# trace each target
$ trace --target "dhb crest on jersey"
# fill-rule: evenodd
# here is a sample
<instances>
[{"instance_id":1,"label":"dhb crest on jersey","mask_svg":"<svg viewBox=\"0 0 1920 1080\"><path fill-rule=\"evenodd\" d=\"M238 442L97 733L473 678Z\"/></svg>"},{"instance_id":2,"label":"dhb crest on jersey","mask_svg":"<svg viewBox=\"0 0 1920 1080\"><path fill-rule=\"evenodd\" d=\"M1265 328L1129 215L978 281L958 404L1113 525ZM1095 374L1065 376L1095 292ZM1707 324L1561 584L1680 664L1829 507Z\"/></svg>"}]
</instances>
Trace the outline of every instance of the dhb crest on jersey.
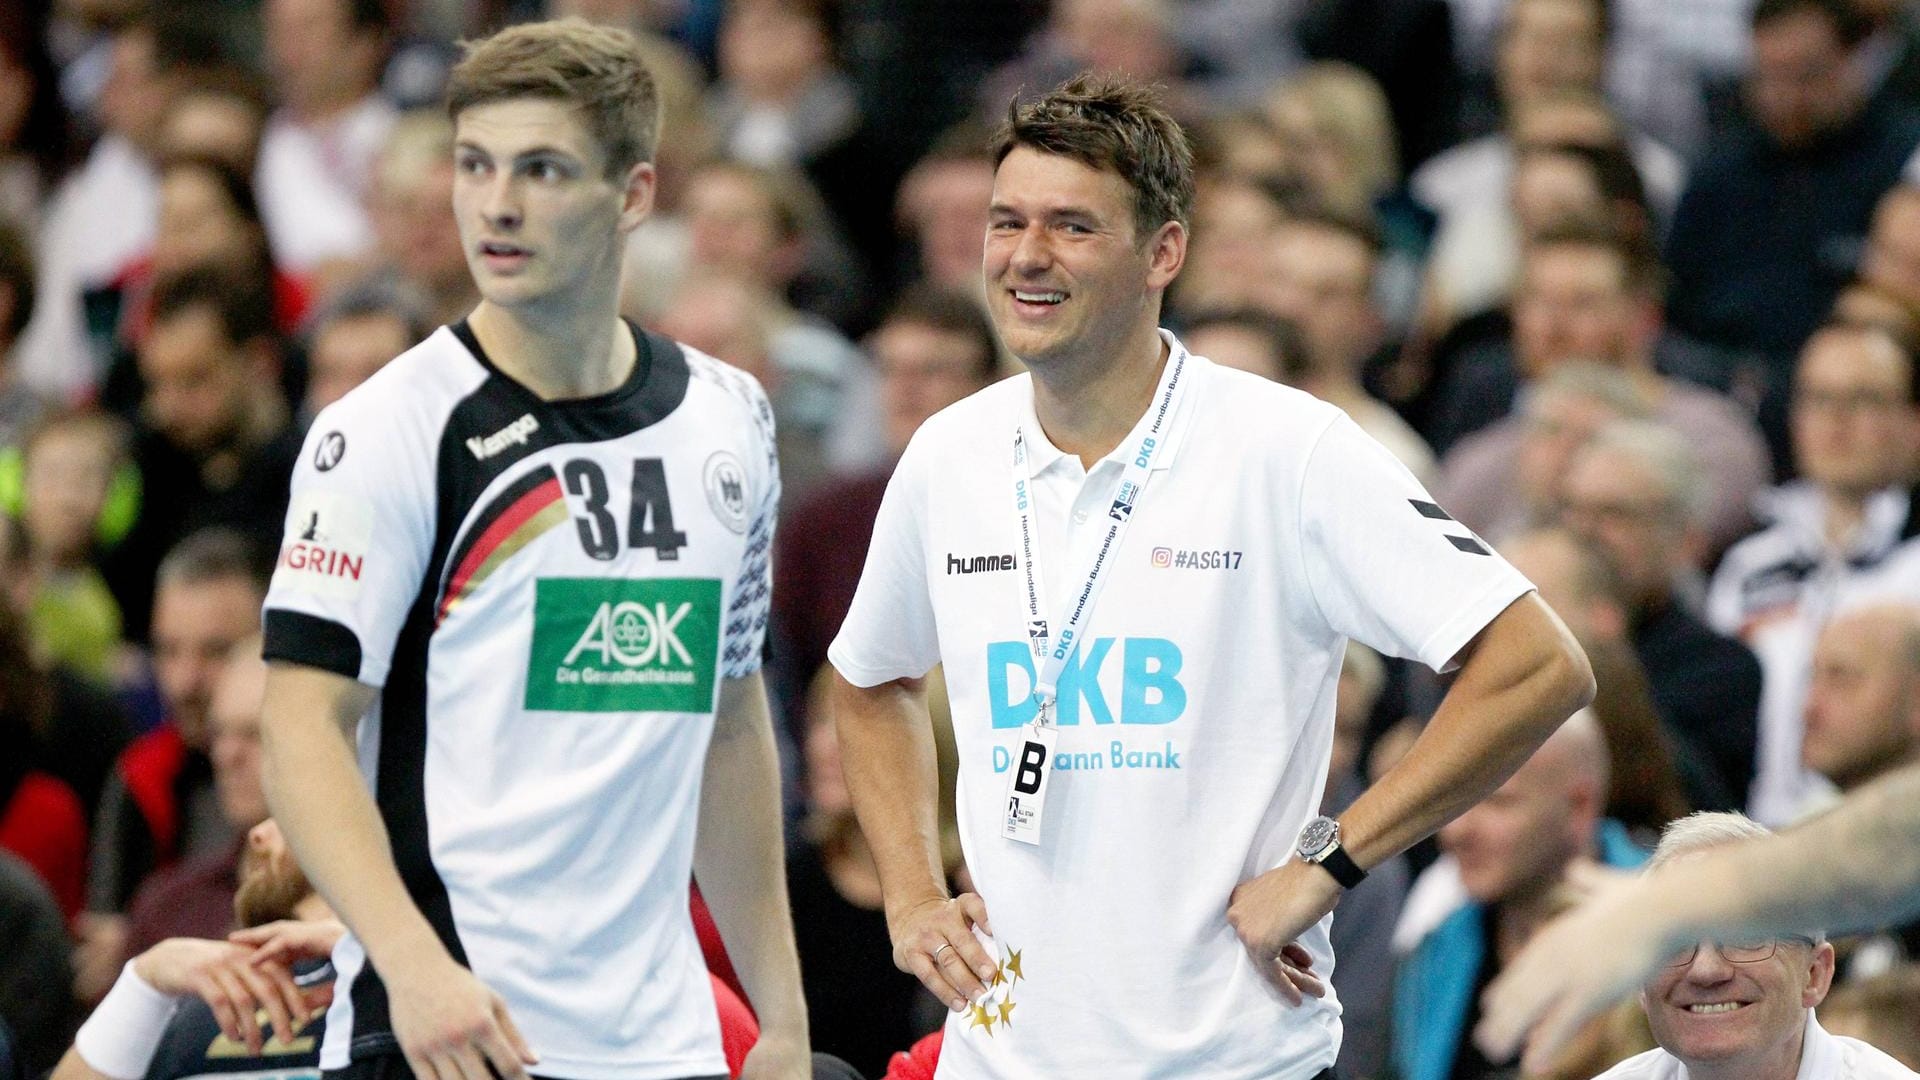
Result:
<instances>
[{"instance_id":1,"label":"dhb crest on jersey","mask_svg":"<svg viewBox=\"0 0 1920 1080\"><path fill-rule=\"evenodd\" d=\"M710 505L717 518L736 534L745 534L749 521L748 484L744 467L733 454L723 450L716 452L709 457L704 468L704 484Z\"/></svg>"}]
</instances>

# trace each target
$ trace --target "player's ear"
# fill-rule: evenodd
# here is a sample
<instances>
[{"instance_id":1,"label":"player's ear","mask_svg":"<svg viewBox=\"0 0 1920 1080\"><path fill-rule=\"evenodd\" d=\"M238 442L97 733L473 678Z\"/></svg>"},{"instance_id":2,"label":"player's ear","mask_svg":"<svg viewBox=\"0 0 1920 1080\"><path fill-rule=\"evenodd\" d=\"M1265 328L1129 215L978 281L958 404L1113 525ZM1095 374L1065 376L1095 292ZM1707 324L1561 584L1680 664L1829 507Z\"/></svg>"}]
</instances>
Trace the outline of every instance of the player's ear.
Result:
<instances>
[{"instance_id":1,"label":"player's ear","mask_svg":"<svg viewBox=\"0 0 1920 1080\"><path fill-rule=\"evenodd\" d=\"M1148 284L1153 288L1164 289L1170 285L1182 268L1186 255L1188 235L1185 225L1177 221L1164 222L1147 240L1149 264Z\"/></svg>"},{"instance_id":2,"label":"player's ear","mask_svg":"<svg viewBox=\"0 0 1920 1080\"><path fill-rule=\"evenodd\" d=\"M629 168L625 173L622 184L623 201L620 222L622 232L630 232L639 226L651 212L657 187L657 172L652 162L639 162Z\"/></svg>"}]
</instances>

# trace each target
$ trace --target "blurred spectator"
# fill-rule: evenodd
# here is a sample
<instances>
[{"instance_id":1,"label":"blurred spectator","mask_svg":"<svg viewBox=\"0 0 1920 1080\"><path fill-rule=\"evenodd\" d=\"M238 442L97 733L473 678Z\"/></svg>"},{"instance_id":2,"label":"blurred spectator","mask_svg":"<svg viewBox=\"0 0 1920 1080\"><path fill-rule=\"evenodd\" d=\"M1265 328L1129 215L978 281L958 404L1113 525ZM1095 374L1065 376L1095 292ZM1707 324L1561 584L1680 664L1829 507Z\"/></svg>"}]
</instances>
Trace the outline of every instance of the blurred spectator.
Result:
<instances>
[{"instance_id":1,"label":"blurred spectator","mask_svg":"<svg viewBox=\"0 0 1920 1080\"><path fill-rule=\"evenodd\" d=\"M85 893L87 825L80 799L64 781L36 767L40 738L51 708L51 687L32 662L24 627L10 610L0 604L0 849L19 857L35 871L55 897L64 920L78 915Z\"/></svg>"},{"instance_id":2,"label":"blurred spectator","mask_svg":"<svg viewBox=\"0 0 1920 1080\"><path fill-rule=\"evenodd\" d=\"M1305 6L1298 31L1302 50L1318 61L1352 64L1376 81L1392 109L1388 140L1396 139L1399 156L1415 167L1455 142L1457 81L1453 62L1451 14L1445 0L1323 0Z\"/></svg>"},{"instance_id":3,"label":"blurred spectator","mask_svg":"<svg viewBox=\"0 0 1920 1080\"><path fill-rule=\"evenodd\" d=\"M1920 1071L1920 1028L1912 1020L1920 1014L1920 965L1908 964L1861 981L1835 985L1817 1010L1820 1023L1833 1035L1853 1038L1872 1045L1908 1068Z\"/></svg>"},{"instance_id":4,"label":"blurred spectator","mask_svg":"<svg viewBox=\"0 0 1920 1080\"><path fill-rule=\"evenodd\" d=\"M1510 0L1502 14L1495 69L1506 133L1490 135L1458 145L1432 158L1411 176L1413 194L1444 218L1501 199L1515 165L1516 125L1528 108L1569 91L1600 96L1610 29L1606 0ZM1624 140L1639 173L1644 177L1651 204L1663 218L1672 211L1685 183L1686 168L1680 156L1663 144L1638 133L1628 133Z\"/></svg>"},{"instance_id":5,"label":"blurred spectator","mask_svg":"<svg viewBox=\"0 0 1920 1080\"><path fill-rule=\"evenodd\" d=\"M1876 204L1859 270L1860 278L1899 300L1909 311L1920 312L1920 186L1905 181L1887 191Z\"/></svg>"},{"instance_id":6,"label":"blurred spectator","mask_svg":"<svg viewBox=\"0 0 1920 1080\"><path fill-rule=\"evenodd\" d=\"M1144 82L1161 84L1161 96L1176 117L1185 120L1206 114L1198 89L1184 80L1193 63L1179 35L1194 36L1199 24L1176 28L1186 11L1177 11L1173 0L1053 0L1046 24L1029 38L1022 54L983 82L979 108L981 115L998 120L1018 93L1038 94L1083 71L1126 76ZM1243 52L1274 49L1281 38L1264 38L1256 27L1277 17L1286 5L1265 0L1200 0L1196 14L1204 19L1207 10L1235 21L1223 24L1236 39L1232 47ZM1179 8L1194 9L1194 3L1182 3Z\"/></svg>"},{"instance_id":7,"label":"blurred spectator","mask_svg":"<svg viewBox=\"0 0 1920 1080\"><path fill-rule=\"evenodd\" d=\"M218 678L235 646L258 631L266 578L256 553L238 533L209 531L194 535L170 552L157 573L152 633L155 677L168 712L166 724L135 741L121 756L101 798L89 862L89 913L81 917L76 993L84 1000L94 1000L110 986L124 957L127 923L121 913L152 870L229 847L235 836L222 807L209 754L213 737L209 713Z\"/></svg>"},{"instance_id":8,"label":"blurred spectator","mask_svg":"<svg viewBox=\"0 0 1920 1080\"><path fill-rule=\"evenodd\" d=\"M1311 371L1306 338L1293 322L1270 312L1250 307L1200 312L1183 321L1181 339L1191 352L1222 365L1256 374L1276 382L1297 386Z\"/></svg>"},{"instance_id":9,"label":"blurred spectator","mask_svg":"<svg viewBox=\"0 0 1920 1080\"><path fill-rule=\"evenodd\" d=\"M1497 543L1515 532L1550 523L1557 514L1561 486L1572 458L1599 430L1620 419L1644 420L1650 416L1647 404L1625 371L1591 361L1572 359L1560 362L1522 391L1514 415L1462 442L1446 455L1434 493L1456 518Z\"/></svg>"},{"instance_id":10,"label":"blurred spectator","mask_svg":"<svg viewBox=\"0 0 1920 1080\"><path fill-rule=\"evenodd\" d=\"M1870 280L1856 280L1845 288L1836 299L1830 321L1843 325L1878 329L1901 343L1920 342L1920 310L1913 307L1887 288Z\"/></svg>"},{"instance_id":11,"label":"blurred spectator","mask_svg":"<svg viewBox=\"0 0 1920 1080\"><path fill-rule=\"evenodd\" d=\"M1623 241L1645 245L1652 227L1639 175L1622 147L1605 141L1593 146L1578 142L1543 141L1522 143L1504 200L1469 207L1444 219L1434 242L1419 313L1421 335L1438 339L1476 317L1506 305L1515 288L1525 246L1547 232L1577 223L1618 232ZM1586 106L1568 100L1534 107L1527 117L1549 116L1562 111L1575 118ZM1441 362L1442 375L1454 365Z\"/></svg>"},{"instance_id":12,"label":"blurred spectator","mask_svg":"<svg viewBox=\"0 0 1920 1080\"><path fill-rule=\"evenodd\" d=\"M1478 1020L1480 993L1539 928L1566 907L1565 881L1571 865L1594 858L1618 868L1638 865L1646 855L1628 840L1623 827L1602 817L1610 769L1604 739L1592 714L1582 711L1567 720L1497 791L1440 830L1440 844L1451 858L1428 869L1421 877L1430 903L1446 891L1454 902L1402 960L1395 986L1393 1061L1401 1080L1442 1080L1498 1076L1511 1065L1486 1059L1470 1035ZM1438 885L1457 875L1458 887ZM1430 910L1417 917L1434 920Z\"/></svg>"},{"instance_id":13,"label":"blurred spectator","mask_svg":"<svg viewBox=\"0 0 1920 1080\"><path fill-rule=\"evenodd\" d=\"M265 89L251 72L235 67L224 67L195 73L175 97L162 119L161 154L167 158L190 157L211 158L222 162L244 177L254 177L269 110Z\"/></svg>"},{"instance_id":14,"label":"blurred spectator","mask_svg":"<svg viewBox=\"0 0 1920 1080\"><path fill-rule=\"evenodd\" d=\"M1406 331L1418 299L1422 267L1435 225L1434 215L1407 194L1402 183L1401 156L1396 150L1394 121L1380 85L1366 73L1342 63L1320 61L1274 87L1265 101L1266 111L1278 132L1290 169L1321 205L1348 216L1374 216L1380 228L1382 247L1375 292L1385 317L1396 332Z\"/></svg>"},{"instance_id":15,"label":"blurred spectator","mask_svg":"<svg viewBox=\"0 0 1920 1080\"><path fill-rule=\"evenodd\" d=\"M8 852L0 850L0 957L5 957L5 976L0 982L0 1042L10 1037L21 1080L51 1068L58 1060L78 1021L76 1005L70 992L72 947L61 914L51 894L32 869Z\"/></svg>"},{"instance_id":16,"label":"blurred spectator","mask_svg":"<svg viewBox=\"0 0 1920 1080\"><path fill-rule=\"evenodd\" d=\"M172 157L160 166L158 223L152 249L124 266L111 284L118 301L118 341L138 350L151 326L154 291L162 281L194 271L212 269L243 280L265 282L271 287L273 328L280 334L291 333L305 317L312 298L305 282L275 266L249 175L215 157ZM132 405L135 387L124 381L133 373L122 366L110 374L102 397L112 405Z\"/></svg>"},{"instance_id":17,"label":"blurred spectator","mask_svg":"<svg viewBox=\"0 0 1920 1080\"><path fill-rule=\"evenodd\" d=\"M1302 199L1302 189L1278 178L1240 176L1221 168L1198 172L1187 259L1171 294L1174 318L1202 311L1261 307L1274 235ZM975 266L976 284L981 280L980 268Z\"/></svg>"},{"instance_id":18,"label":"blurred spectator","mask_svg":"<svg viewBox=\"0 0 1920 1080\"><path fill-rule=\"evenodd\" d=\"M1365 432L1380 442L1423 483L1431 482L1435 462L1431 449L1393 410L1367 393L1359 378L1366 363L1383 345L1385 326L1375 302L1375 272L1380 251L1379 236L1369 219L1344 217L1336 213L1307 211L1295 213L1273 231L1262 289L1266 306L1302 328L1312 369L1299 386L1346 411Z\"/></svg>"},{"instance_id":19,"label":"blurred spectator","mask_svg":"<svg viewBox=\"0 0 1920 1080\"><path fill-rule=\"evenodd\" d=\"M892 248L891 229L880 209L890 204L901 171L877 153L866 134L860 99L853 83L838 65L842 21L840 0L734 0L726 5L719 38L718 73L707 107L722 153L734 159L768 168L789 168L801 171L820 194L835 224L868 267L885 266Z\"/></svg>"},{"instance_id":20,"label":"blurred spectator","mask_svg":"<svg viewBox=\"0 0 1920 1080\"><path fill-rule=\"evenodd\" d=\"M154 295L152 324L137 354L145 392L132 455L141 475L141 511L132 532L104 561L107 579L121 605L130 635L145 625L153 587L153 572L162 554L188 534L211 525L236 529L270 551L278 542L287 508L289 477L302 442L280 388L280 353L264 284L212 270L196 270L160 283Z\"/></svg>"},{"instance_id":21,"label":"blurred spectator","mask_svg":"<svg viewBox=\"0 0 1920 1080\"><path fill-rule=\"evenodd\" d=\"M197 60L158 18L130 22L112 36L111 71L100 98L100 119L106 128L81 167L62 181L48 202L37 247L41 257L35 316L23 333L15 361L22 378L45 394L65 399L91 390L104 367L105 348L97 348L83 303L83 293L108 285L128 262L150 249L157 224L158 182L154 169L165 113Z\"/></svg>"},{"instance_id":22,"label":"blurred spectator","mask_svg":"<svg viewBox=\"0 0 1920 1080\"><path fill-rule=\"evenodd\" d=\"M892 471L891 464L825 479L806 497L791 500L776 540L773 619L782 648L777 664L788 702L800 703L848 609L865 560L875 517ZM969 295L922 286L907 291L865 343L880 377L881 426L891 460L902 452L919 426L936 413L999 378L997 341L984 313ZM795 738L803 729L793 721Z\"/></svg>"},{"instance_id":23,"label":"blurred spectator","mask_svg":"<svg viewBox=\"0 0 1920 1080\"><path fill-rule=\"evenodd\" d=\"M307 333L308 382L300 413L302 429L319 411L347 394L390 361L425 338L433 329L399 294L374 287L362 286L351 288L322 307L311 319Z\"/></svg>"},{"instance_id":24,"label":"blurred spectator","mask_svg":"<svg viewBox=\"0 0 1920 1080\"><path fill-rule=\"evenodd\" d=\"M1875 204L1896 181L1920 139L1920 114L1883 103L1869 103L1857 59L1864 26L1846 0L1760 0L1753 13L1754 65L1747 84L1747 109L1755 130L1700 166L1682 202L1669 237L1670 317L1681 331L1710 342L1762 353L1771 366L1761 420L1779 463L1790 455L1786 410L1795 354L1825 316L1855 267Z\"/></svg>"},{"instance_id":25,"label":"blurred spectator","mask_svg":"<svg viewBox=\"0 0 1920 1080\"><path fill-rule=\"evenodd\" d=\"M72 149L67 120L59 98L55 68L45 49L45 15L34 11L35 4L11 0L0 4L0 219L29 232L39 226L45 197L69 166Z\"/></svg>"},{"instance_id":26,"label":"blurred spectator","mask_svg":"<svg viewBox=\"0 0 1920 1080\"><path fill-rule=\"evenodd\" d=\"M15 446L33 422L50 404L49 398L31 384L19 369L15 346L33 314L36 302L36 270L24 233L10 223L0 220L0 449Z\"/></svg>"},{"instance_id":27,"label":"blurred spectator","mask_svg":"<svg viewBox=\"0 0 1920 1080\"><path fill-rule=\"evenodd\" d=\"M1674 730L1663 721L1653 704L1644 671L1628 639L1627 611L1621 582L1600 552L1562 528L1540 528L1501 541L1498 548L1536 587L1579 639L1596 671L1597 694L1591 708L1605 738L1612 767L1605 815L1626 825L1636 836L1656 837L1661 826L1686 814L1693 806L1724 807L1738 805L1729 788L1736 785L1718 775L1703 745L1721 740L1752 745L1754 732L1739 733L1732 724L1706 733Z\"/></svg>"},{"instance_id":28,"label":"blurred spectator","mask_svg":"<svg viewBox=\"0 0 1920 1080\"><path fill-rule=\"evenodd\" d=\"M924 281L941 288L979 296L983 288L982 270L988 206L991 202L996 168L987 144L988 132L978 125L965 124L950 130L915 164L902 181L896 201L896 219L910 242L913 265L901 267L898 276L902 282Z\"/></svg>"},{"instance_id":29,"label":"blurred spectator","mask_svg":"<svg viewBox=\"0 0 1920 1080\"><path fill-rule=\"evenodd\" d=\"M364 207L375 159L396 119L396 110L378 94L379 79L387 58L390 34L386 4L381 0L266 0L262 7L269 75L283 102L270 119L261 147L258 177L261 207L276 258L294 272L310 272L329 260L360 256L374 247L374 235Z\"/></svg>"},{"instance_id":30,"label":"blurred spectator","mask_svg":"<svg viewBox=\"0 0 1920 1080\"><path fill-rule=\"evenodd\" d=\"M1804 715L1803 762L1846 793L1920 759L1920 605L1905 603L1861 607L1838 614L1821 632L1814 654Z\"/></svg>"},{"instance_id":31,"label":"blurred spectator","mask_svg":"<svg viewBox=\"0 0 1920 1080\"><path fill-rule=\"evenodd\" d=\"M1623 584L1629 617L1629 637L1646 673L1655 705L1673 730L1693 735L1736 800L1744 800L1755 773L1754 733L1763 690L1760 664L1746 646L1709 628L1688 609L1687 580L1697 574L1702 543L1702 474L1685 437L1665 427L1650 422L1620 421L1603 429L1572 458L1562 485L1562 521L1605 555Z\"/></svg>"},{"instance_id":32,"label":"blurred spectator","mask_svg":"<svg viewBox=\"0 0 1920 1080\"><path fill-rule=\"evenodd\" d=\"M20 452L21 496L18 511L15 590L31 632L35 655L43 666L57 666L87 677L102 687L114 686L120 678L123 623L120 609L97 568L101 550L124 536L137 505L137 481L128 456L128 430L118 419L95 411L74 411L47 416L30 431Z\"/></svg>"},{"instance_id":33,"label":"blurred spectator","mask_svg":"<svg viewBox=\"0 0 1920 1080\"><path fill-rule=\"evenodd\" d=\"M802 841L789 848L787 872L812 1045L817 1050L846 1059L864 1074L878 1074L891 1052L928 1032L942 1011L915 977L895 967L877 866L855 816L842 772L838 738L831 717L823 710L809 710L802 734L807 812Z\"/></svg>"},{"instance_id":34,"label":"blurred spectator","mask_svg":"<svg viewBox=\"0 0 1920 1080\"><path fill-rule=\"evenodd\" d=\"M457 323L479 303L452 208L454 140L451 122L438 112L411 112L399 118L376 160L370 203L379 264L371 276L355 284L377 290L414 293L424 308L429 328Z\"/></svg>"},{"instance_id":35,"label":"blurred spectator","mask_svg":"<svg viewBox=\"0 0 1920 1080\"><path fill-rule=\"evenodd\" d=\"M1511 343L1485 348L1459 362L1441 397L1450 430L1472 430L1481 418L1495 421L1458 442L1445 458L1441 489L1459 520L1483 529L1514 516L1519 447L1524 439L1525 417L1494 418L1511 406L1523 383L1534 382L1567 361L1591 360L1625 372L1646 413L1688 436L1705 474L1707 555L1723 550L1751 528L1753 499L1771 481L1771 460L1753 419L1730 399L1692 383L1661 374L1665 357L1691 355L1690 346L1662 329L1657 268L1646 249L1609 230L1571 225L1545 232L1527 245L1513 311Z\"/></svg>"},{"instance_id":36,"label":"blurred spectator","mask_svg":"<svg viewBox=\"0 0 1920 1080\"><path fill-rule=\"evenodd\" d=\"M222 938L235 927L235 898L239 887L244 853L250 850L250 833L270 816L261 780L260 718L264 701L266 672L257 635L242 640L216 661L212 693L208 703L209 753L219 810L234 839L231 843L158 870L141 885L128 904L127 958L171 937Z\"/></svg>"},{"instance_id":37,"label":"blurred spectator","mask_svg":"<svg viewBox=\"0 0 1920 1080\"><path fill-rule=\"evenodd\" d=\"M1400 915L1409 882L1409 863L1403 854L1372 867L1364 881L1341 896L1342 914L1329 932L1330 944L1341 959L1331 980L1342 1007L1343 1037L1337 1064L1342 1075L1357 1077L1381 1076L1388 1063L1393 976L1392 930ZM1361 756L1367 728L1387 675L1380 654L1355 641L1344 652L1336 696L1334 745L1320 813L1336 818L1370 785Z\"/></svg>"},{"instance_id":38,"label":"blurred spectator","mask_svg":"<svg viewBox=\"0 0 1920 1080\"><path fill-rule=\"evenodd\" d=\"M1706 608L1708 620L1722 633L1736 634L1757 653L1766 675L1758 779L1749 812L1760 821L1786 824L1819 784L1801 765L1803 710L1810 664L1819 630L1837 609L1872 599L1920 599L1920 546L1911 541L1920 530L1908 490L1920 444L1920 399L1912 355L1878 330L1830 326L1813 335L1802 352L1792 411L1799 480L1768 492L1764 512L1771 525L1728 551L1713 579Z\"/></svg>"}]
</instances>

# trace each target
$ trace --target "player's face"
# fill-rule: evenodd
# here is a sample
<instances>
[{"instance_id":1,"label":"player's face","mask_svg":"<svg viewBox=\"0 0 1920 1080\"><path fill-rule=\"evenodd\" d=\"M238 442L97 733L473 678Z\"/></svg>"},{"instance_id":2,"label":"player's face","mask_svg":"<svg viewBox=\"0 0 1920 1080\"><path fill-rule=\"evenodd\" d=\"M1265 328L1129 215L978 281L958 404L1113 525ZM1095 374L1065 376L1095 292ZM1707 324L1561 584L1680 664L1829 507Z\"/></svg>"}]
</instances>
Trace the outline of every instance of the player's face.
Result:
<instances>
[{"instance_id":1,"label":"player's face","mask_svg":"<svg viewBox=\"0 0 1920 1080\"><path fill-rule=\"evenodd\" d=\"M1782 939L1769 959L1745 963L1730 962L1717 946L1702 944L1688 964L1663 966L1643 988L1641 999L1656 1043L1687 1064L1750 1062L1755 1067L1739 1074L1757 1074L1759 1065L1782 1059L1790 1073L1796 1063L1806 1010L1817 1005L1826 995L1833 973L1833 947L1829 944L1811 945L1798 939Z\"/></svg>"},{"instance_id":2,"label":"player's face","mask_svg":"<svg viewBox=\"0 0 1920 1080\"><path fill-rule=\"evenodd\" d=\"M1185 235L1178 225L1170 225L1143 244L1136 232L1133 189L1116 173L1023 146L1016 148L999 164L985 245L984 272L990 313L1006 347L1029 366L1040 367L1080 358L1103 364L1111 360L1144 319L1151 320L1158 295L1176 276L1185 251Z\"/></svg>"},{"instance_id":3,"label":"player's face","mask_svg":"<svg viewBox=\"0 0 1920 1080\"><path fill-rule=\"evenodd\" d=\"M473 106L456 117L454 208L469 268L484 300L509 310L567 301L576 296L601 295L617 287L624 237L650 209L653 184L652 165L641 164L616 179L608 177L605 153L572 105L551 99L520 98Z\"/></svg>"}]
</instances>

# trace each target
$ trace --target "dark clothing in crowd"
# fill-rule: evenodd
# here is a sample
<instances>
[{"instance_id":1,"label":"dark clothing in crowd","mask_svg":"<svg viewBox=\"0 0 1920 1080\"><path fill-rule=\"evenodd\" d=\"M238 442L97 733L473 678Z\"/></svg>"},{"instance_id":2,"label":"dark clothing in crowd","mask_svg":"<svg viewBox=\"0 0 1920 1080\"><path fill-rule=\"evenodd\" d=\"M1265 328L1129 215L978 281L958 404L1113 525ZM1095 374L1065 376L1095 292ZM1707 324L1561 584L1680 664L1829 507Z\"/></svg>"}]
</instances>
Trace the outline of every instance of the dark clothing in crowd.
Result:
<instances>
[{"instance_id":1,"label":"dark clothing in crowd","mask_svg":"<svg viewBox=\"0 0 1920 1080\"><path fill-rule=\"evenodd\" d=\"M69 991L72 984L71 940L54 899L36 873L10 854L0 851L0 1020L11 1033L13 1055L25 1075L37 1076L54 1066L70 1041L77 1021L76 1008Z\"/></svg>"},{"instance_id":2,"label":"dark clothing in crowd","mask_svg":"<svg viewBox=\"0 0 1920 1080\"><path fill-rule=\"evenodd\" d=\"M302 433L290 427L260 446L240 454L232 476L210 480L199 461L151 431L135 438L133 457L139 469L142 487L141 508L135 528L103 560L102 572L121 609L128 639L145 642L150 622L155 575L163 557L177 542L206 527L230 528L253 540L267 558L277 551L289 498L290 477L302 445Z\"/></svg>"},{"instance_id":3,"label":"dark clothing in crowd","mask_svg":"<svg viewBox=\"0 0 1920 1080\"><path fill-rule=\"evenodd\" d=\"M775 659L780 685L779 699L787 703L790 729L799 739L807 691L813 677L827 661L827 652L849 609L871 541L874 523L892 471L888 470L824 481L783 517L776 539L774 566L773 626L779 646Z\"/></svg>"},{"instance_id":4,"label":"dark clothing in crowd","mask_svg":"<svg viewBox=\"0 0 1920 1080\"><path fill-rule=\"evenodd\" d=\"M235 929L234 899L238 886L240 856L246 842L243 837L225 849L192 857L155 872L137 891L128 907L129 927L127 954L132 957L171 937L222 939Z\"/></svg>"},{"instance_id":5,"label":"dark clothing in crowd","mask_svg":"<svg viewBox=\"0 0 1920 1080\"><path fill-rule=\"evenodd\" d=\"M232 842L234 831L219 810L211 762L204 752L189 748L170 724L141 737L123 755L103 794L95 828L89 871L88 907L101 912L123 912L146 877L155 870L208 851L222 851Z\"/></svg>"},{"instance_id":6,"label":"dark clothing in crowd","mask_svg":"<svg viewBox=\"0 0 1920 1080\"><path fill-rule=\"evenodd\" d=\"M1823 320L1856 269L1876 202L1895 183L1920 140L1920 114L1877 102L1846 128L1805 149L1787 152L1755 132L1747 134L1697 168L1676 212L1666 249L1671 280L1668 316L1680 331L1720 345L1764 354L1772 366L1762 421L1779 466L1791 468L1785 406L1795 359L1802 343Z\"/></svg>"},{"instance_id":7,"label":"dark clothing in crowd","mask_svg":"<svg viewBox=\"0 0 1920 1080\"><path fill-rule=\"evenodd\" d=\"M50 677L53 703L48 731L36 741L35 760L38 767L67 783L79 799L87 821L93 822L103 789L120 755L133 740L133 729L115 698L66 670L55 670Z\"/></svg>"},{"instance_id":8,"label":"dark clothing in crowd","mask_svg":"<svg viewBox=\"0 0 1920 1080\"><path fill-rule=\"evenodd\" d=\"M884 912L855 906L839 894L817 847L796 845L788 859L788 882L813 1048L843 1058L867 1075L883 1074L890 1054L908 1046L925 1031L914 1022L918 1003L928 996L915 977L896 968Z\"/></svg>"},{"instance_id":9,"label":"dark clothing in crowd","mask_svg":"<svg viewBox=\"0 0 1920 1080\"><path fill-rule=\"evenodd\" d=\"M1654 704L1677 742L1676 759L1695 810L1742 810L1755 774L1762 673L1757 659L1743 643L1719 635L1676 604L1668 603L1656 611L1643 613L1631 630L1632 643L1645 669Z\"/></svg>"}]
</instances>

